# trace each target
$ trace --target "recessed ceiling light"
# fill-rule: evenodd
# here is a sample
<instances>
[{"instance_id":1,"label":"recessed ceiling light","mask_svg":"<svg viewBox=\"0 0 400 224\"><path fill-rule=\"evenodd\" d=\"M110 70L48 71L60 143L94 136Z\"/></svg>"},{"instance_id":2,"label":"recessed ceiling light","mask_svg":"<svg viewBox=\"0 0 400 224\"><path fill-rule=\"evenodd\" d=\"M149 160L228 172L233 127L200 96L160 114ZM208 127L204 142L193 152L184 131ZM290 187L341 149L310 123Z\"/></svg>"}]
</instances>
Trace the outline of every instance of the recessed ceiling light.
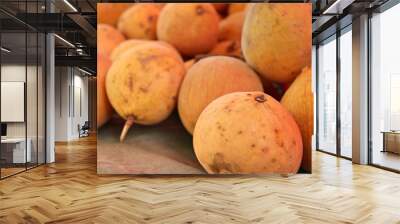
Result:
<instances>
[{"instance_id":1,"label":"recessed ceiling light","mask_svg":"<svg viewBox=\"0 0 400 224\"><path fill-rule=\"evenodd\" d=\"M79 70L84 73L90 76L94 75L93 74L85 70L78 67L77 66L78 70Z\"/></svg>"},{"instance_id":2,"label":"recessed ceiling light","mask_svg":"<svg viewBox=\"0 0 400 224\"><path fill-rule=\"evenodd\" d=\"M55 38L56 37L68 45L73 48L75 48L75 45L63 38L57 34L54 34Z\"/></svg>"},{"instance_id":3,"label":"recessed ceiling light","mask_svg":"<svg viewBox=\"0 0 400 224\"><path fill-rule=\"evenodd\" d=\"M335 0L327 9L326 8L322 14L324 15L331 14L342 14L344 9L354 2L356 0Z\"/></svg>"},{"instance_id":4,"label":"recessed ceiling light","mask_svg":"<svg viewBox=\"0 0 400 224\"><path fill-rule=\"evenodd\" d=\"M78 10L67 0L63 0L65 4L67 4L73 11L78 12Z\"/></svg>"},{"instance_id":5,"label":"recessed ceiling light","mask_svg":"<svg viewBox=\"0 0 400 224\"><path fill-rule=\"evenodd\" d=\"M1 51L3 51L7 53L10 53L12 51L4 47L1 47L1 49L0 47Z\"/></svg>"}]
</instances>

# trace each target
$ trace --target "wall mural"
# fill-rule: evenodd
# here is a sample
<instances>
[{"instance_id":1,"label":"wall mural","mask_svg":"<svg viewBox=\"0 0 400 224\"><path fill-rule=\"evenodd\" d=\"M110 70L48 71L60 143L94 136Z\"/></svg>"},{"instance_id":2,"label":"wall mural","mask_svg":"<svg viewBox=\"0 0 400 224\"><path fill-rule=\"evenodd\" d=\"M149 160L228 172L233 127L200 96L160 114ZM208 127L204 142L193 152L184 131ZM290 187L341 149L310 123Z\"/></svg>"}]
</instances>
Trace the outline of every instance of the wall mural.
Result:
<instances>
[{"instance_id":1,"label":"wall mural","mask_svg":"<svg viewBox=\"0 0 400 224\"><path fill-rule=\"evenodd\" d=\"M97 144L98 174L266 174L270 173L289 174L311 172L311 139L313 132L313 97L311 85L311 4L305 3L213 3L98 3L98 12L97 119L98 127Z\"/></svg>"}]
</instances>

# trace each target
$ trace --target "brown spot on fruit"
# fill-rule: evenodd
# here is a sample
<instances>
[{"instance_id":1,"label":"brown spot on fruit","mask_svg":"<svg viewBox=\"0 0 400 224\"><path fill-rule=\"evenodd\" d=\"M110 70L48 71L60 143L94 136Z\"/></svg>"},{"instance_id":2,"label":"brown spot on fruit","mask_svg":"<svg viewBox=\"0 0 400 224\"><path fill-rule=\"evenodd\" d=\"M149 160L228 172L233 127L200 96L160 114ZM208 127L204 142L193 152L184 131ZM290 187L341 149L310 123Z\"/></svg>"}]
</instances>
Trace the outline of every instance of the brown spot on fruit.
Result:
<instances>
[{"instance_id":1,"label":"brown spot on fruit","mask_svg":"<svg viewBox=\"0 0 400 224\"><path fill-rule=\"evenodd\" d=\"M160 56L154 55L150 55L145 57L139 58L140 63L143 65L145 65L149 63L149 62L154 60L158 58Z\"/></svg>"},{"instance_id":2,"label":"brown spot on fruit","mask_svg":"<svg viewBox=\"0 0 400 224\"><path fill-rule=\"evenodd\" d=\"M254 148L255 146L255 144L253 144L252 143L251 148Z\"/></svg>"},{"instance_id":3,"label":"brown spot on fruit","mask_svg":"<svg viewBox=\"0 0 400 224\"><path fill-rule=\"evenodd\" d=\"M131 74L129 77L128 75L128 78L127 85L130 91L134 90L133 89L133 78Z\"/></svg>"},{"instance_id":4,"label":"brown spot on fruit","mask_svg":"<svg viewBox=\"0 0 400 224\"><path fill-rule=\"evenodd\" d=\"M235 51L237 47L236 44L236 42L230 42L232 43L228 45L226 49L227 52L230 53Z\"/></svg>"},{"instance_id":5,"label":"brown spot on fruit","mask_svg":"<svg viewBox=\"0 0 400 224\"><path fill-rule=\"evenodd\" d=\"M271 163L276 163L277 159L276 161L276 158L272 158L271 161Z\"/></svg>"},{"instance_id":6,"label":"brown spot on fruit","mask_svg":"<svg viewBox=\"0 0 400 224\"><path fill-rule=\"evenodd\" d=\"M266 152L268 151L268 147L265 147L260 150L265 153Z\"/></svg>"},{"instance_id":7,"label":"brown spot on fruit","mask_svg":"<svg viewBox=\"0 0 400 224\"><path fill-rule=\"evenodd\" d=\"M148 23L149 22L152 22L155 18L155 16L151 15L150 14L147 18Z\"/></svg>"},{"instance_id":8,"label":"brown spot on fruit","mask_svg":"<svg viewBox=\"0 0 400 224\"><path fill-rule=\"evenodd\" d=\"M125 96L122 96L123 102L126 104L128 104L129 101L128 100Z\"/></svg>"},{"instance_id":9,"label":"brown spot on fruit","mask_svg":"<svg viewBox=\"0 0 400 224\"><path fill-rule=\"evenodd\" d=\"M233 168L231 164L224 161L224 155L221 153L216 153L214 156L212 164L209 165L210 170L214 173L234 173Z\"/></svg>"},{"instance_id":10,"label":"brown spot on fruit","mask_svg":"<svg viewBox=\"0 0 400 224\"><path fill-rule=\"evenodd\" d=\"M239 135L241 135L243 133L240 129L237 133Z\"/></svg>"},{"instance_id":11,"label":"brown spot on fruit","mask_svg":"<svg viewBox=\"0 0 400 224\"><path fill-rule=\"evenodd\" d=\"M141 87L139 88L141 92L146 93L148 92L148 88L145 87Z\"/></svg>"},{"instance_id":12,"label":"brown spot on fruit","mask_svg":"<svg viewBox=\"0 0 400 224\"><path fill-rule=\"evenodd\" d=\"M262 103L266 101L267 100L264 95L259 95L255 97L255 101L258 101L256 102Z\"/></svg>"},{"instance_id":13,"label":"brown spot on fruit","mask_svg":"<svg viewBox=\"0 0 400 224\"><path fill-rule=\"evenodd\" d=\"M144 30L146 31L144 31L146 35L150 35L152 31L152 29L151 31L148 27L147 29Z\"/></svg>"},{"instance_id":14,"label":"brown spot on fruit","mask_svg":"<svg viewBox=\"0 0 400 224\"><path fill-rule=\"evenodd\" d=\"M196 13L197 15L201 15L205 13L205 9L200 5L199 4L196 8Z\"/></svg>"}]
</instances>

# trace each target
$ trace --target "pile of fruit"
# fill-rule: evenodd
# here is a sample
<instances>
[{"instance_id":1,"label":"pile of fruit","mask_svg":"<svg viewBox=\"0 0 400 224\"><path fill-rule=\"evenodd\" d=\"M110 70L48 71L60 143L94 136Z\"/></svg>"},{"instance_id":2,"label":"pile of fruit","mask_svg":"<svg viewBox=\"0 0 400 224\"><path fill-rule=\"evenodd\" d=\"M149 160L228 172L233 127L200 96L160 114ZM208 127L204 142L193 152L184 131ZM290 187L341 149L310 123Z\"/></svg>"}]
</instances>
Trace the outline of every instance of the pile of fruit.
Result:
<instances>
[{"instance_id":1,"label":"pile of fruit","mask_svg":"<svg viewBox=\"0 0 400 224\"><path fill-rule=\"evenodd\" d=\"M120 4L104 3L98 5L98 127L104 125L115 112L126 121L121 133L120 141L125 139L130 127L135 124L152 125L162 122L177 108L181 120L187 131L193 135L193 144L195 153L200 163L208 173L298 173L303 158L309 158L311 151L311 138L313 130L313 97L311 87L311 8L309 4L273 4L177 3L132 3ZM303 166L310 167L309 160L304 159Z\"/></svg>"}]
</instances>

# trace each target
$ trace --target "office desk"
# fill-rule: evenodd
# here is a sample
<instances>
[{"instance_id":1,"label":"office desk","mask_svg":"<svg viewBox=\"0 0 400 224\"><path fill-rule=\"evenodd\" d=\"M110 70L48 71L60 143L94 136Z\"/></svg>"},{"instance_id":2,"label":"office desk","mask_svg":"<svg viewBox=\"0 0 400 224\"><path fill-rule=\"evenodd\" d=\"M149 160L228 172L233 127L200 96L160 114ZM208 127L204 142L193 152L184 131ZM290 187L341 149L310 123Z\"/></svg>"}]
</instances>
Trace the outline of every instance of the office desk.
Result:
<instances>
[{"instance_id":1,"label":"office desk","mask_svg":"<svg viewBox=\"0 0 400 224\"><path fill-rule=\"evenodd\" d=\"M398 131L384 131L380 133L384 134L383 135L383 151L381 152L390 152L400 154L400 132Z\"/></svg>"},{"instance_id":2,"label":"office desk","mask_svg":"<svg viewBox=\"0 0 400 224\"><path fill-rule=\"evenodd\" d=\"M6 163L20 163L31 162L31 145L32 143L30 138L27 138L25 143L25 138L4 138L6 139L1 139L1 153L2 159L6 159ZM25 145L26 141L28 143L26 149L26 154L25 151Z\"/></svg>"}]
</instances>

